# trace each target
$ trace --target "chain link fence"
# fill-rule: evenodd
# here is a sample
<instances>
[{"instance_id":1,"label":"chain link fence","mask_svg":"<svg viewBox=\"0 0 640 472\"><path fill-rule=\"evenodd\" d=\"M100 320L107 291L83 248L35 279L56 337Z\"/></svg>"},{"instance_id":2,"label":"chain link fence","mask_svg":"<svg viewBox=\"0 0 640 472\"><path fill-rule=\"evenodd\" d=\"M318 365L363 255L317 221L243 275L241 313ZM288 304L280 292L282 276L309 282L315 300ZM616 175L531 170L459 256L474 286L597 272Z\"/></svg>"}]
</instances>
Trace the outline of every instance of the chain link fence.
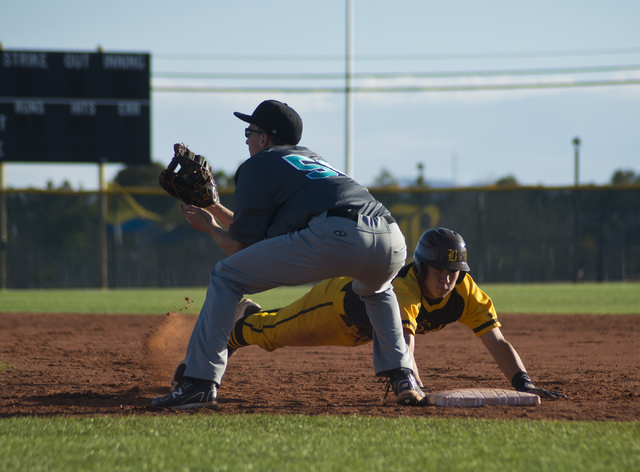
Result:
<instances>
[{"instance_id":1,"label":"chain link fence","mask_svg":"<svg viewBox=\"0 0 640 472\"><path fill-rule=\"evenodd\" d=\"M472 275L479 282L619 281L640 280L640 186L618 187L595 187L551 188L536 187L399 190L371 189L371 193L389 208L407 238L410 258L420 235L429 228L441 226L460 232L467 244ZM95 192L4 190L1 195L4 216L0 258L3 286L7 288L94 288L207 286L210 269L225 256L210 237L191 228L179 213L179 202L156 189L113 188L104 192ZM233 209L233 195L222 192L223 205Z\"/></svg>"}]
</instances>

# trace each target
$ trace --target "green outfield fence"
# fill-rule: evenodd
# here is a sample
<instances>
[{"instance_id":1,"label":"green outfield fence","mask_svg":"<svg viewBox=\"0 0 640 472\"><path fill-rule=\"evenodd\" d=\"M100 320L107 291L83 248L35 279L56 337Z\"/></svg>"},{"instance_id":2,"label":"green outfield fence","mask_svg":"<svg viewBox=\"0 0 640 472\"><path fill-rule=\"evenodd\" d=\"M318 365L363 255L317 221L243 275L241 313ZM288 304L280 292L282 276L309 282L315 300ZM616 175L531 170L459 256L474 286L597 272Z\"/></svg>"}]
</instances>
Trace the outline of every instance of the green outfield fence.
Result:
<instances>
[{"instance_id":1,"label":"green outfield fence","mask_svg":"<svg viewBox=\"0 0 640 472\"><path fill-rule=\"evenodd\" d=\"M640 279L640 185L617 187L577 187L559 188L537 187L430 189L370 189L372 194L389 208L406 235L410 259L419 236L430 227L443 226L459 232L467 242L471 272L478 282L620 281ZM105 191L5 190L0 192L2 212L0 251L1 288L96 288L205 286L212 266L225 255L209 237L190 228L178 211L179 203L160 189L134 188L111 188ZM233 195L222 191L222 203L233 209Z\"/></svg>"}]
</instances>

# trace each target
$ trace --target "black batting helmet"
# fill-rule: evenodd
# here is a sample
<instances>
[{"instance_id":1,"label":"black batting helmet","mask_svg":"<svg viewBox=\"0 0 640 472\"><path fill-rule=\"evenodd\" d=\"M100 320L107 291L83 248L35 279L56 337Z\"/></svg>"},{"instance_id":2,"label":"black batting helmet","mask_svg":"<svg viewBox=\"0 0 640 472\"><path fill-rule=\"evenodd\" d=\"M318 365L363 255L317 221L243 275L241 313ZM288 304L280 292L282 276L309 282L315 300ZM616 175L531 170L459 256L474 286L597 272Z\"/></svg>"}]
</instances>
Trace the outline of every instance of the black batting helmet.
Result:
<instances>
[{"instance_id":1,"label":"black batting helmet","mask_svg":"<svg viewBox=\"0 0 640 472\"><path fill-rule=\"evenodd\" d=\"M467 261L467 251L466 244L462 237L457 233L447 228L435 228L427 231L422 235L415 249L413 259L415 263L415 268L419 275L423 272L423 265L430 266L440 270L459 270L466 273L470 270Z\"/></svg>"}]
</instances>

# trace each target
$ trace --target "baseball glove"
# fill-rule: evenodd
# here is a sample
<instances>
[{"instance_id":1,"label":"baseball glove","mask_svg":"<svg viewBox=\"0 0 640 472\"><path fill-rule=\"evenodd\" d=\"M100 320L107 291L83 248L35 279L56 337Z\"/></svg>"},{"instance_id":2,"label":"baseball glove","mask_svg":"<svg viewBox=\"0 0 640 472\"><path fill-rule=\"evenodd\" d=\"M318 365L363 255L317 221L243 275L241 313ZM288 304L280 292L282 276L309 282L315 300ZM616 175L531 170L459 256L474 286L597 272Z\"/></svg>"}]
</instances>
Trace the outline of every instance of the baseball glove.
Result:
<instances>
[{"instance_id":1,"label":"baseball glove","mask_svg":"<svg viewBox=\"0 0 640 472\"><path fill-rule=\"evenodd\" d=\"M166 192L187 204L204 208L220 201L216 184L209 165L203 156L194 154L185 144L176 143L174 147L174 156L166 169L159 175L159 183Z\"/></svg>"}]
</instances>

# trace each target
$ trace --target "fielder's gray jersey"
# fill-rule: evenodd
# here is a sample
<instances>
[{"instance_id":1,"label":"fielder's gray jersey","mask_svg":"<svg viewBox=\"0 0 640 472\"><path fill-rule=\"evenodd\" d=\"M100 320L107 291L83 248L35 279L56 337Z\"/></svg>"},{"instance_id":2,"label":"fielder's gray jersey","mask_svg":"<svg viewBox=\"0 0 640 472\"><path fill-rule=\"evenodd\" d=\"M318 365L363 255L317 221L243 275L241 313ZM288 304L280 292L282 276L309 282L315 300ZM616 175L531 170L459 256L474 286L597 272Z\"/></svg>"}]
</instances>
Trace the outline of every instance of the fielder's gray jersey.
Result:
<instances>
[{"instance_id":1,"label":"fielder's gray jersey","mask_svg":"<svg viewBox=\"0 0 640 472\"><path fill-rule=\"evenodd\" d=\"M360 206L368 203L375 210L369 216L382 216L390 213L372 197L368 190L343 173L333 168L318 155L304 147L294 146L273 146L254 155L242 164L235 175L235 194L234 221L229 230L229 234L234 240L250 243L300 230L306 227L310 219L331 208L346 206Z\"/></svg>"},{"instance_id":2,"label":"fielder's gray jersey","mask_svg":"<svg viewBox=\"0 0 640 472\"><path fill-rule=\"evenodd\" d=\"M255 154L242 165L236 174L234 221L229 228L229 236L251 245L219 261L212 271L206 298L187 348L185 376L211 380L220 385L227 364L227 345L239 303L244 295L262 292L280 286L300 285L338 276L353 277L353 291L364 301L373 329L373 359L376 374L383 376L400 367L412 369L413 361L403 337L400 309L391 284L392 280L406 260L406 245L403 235L385 207L371 196L367 190L307 149L293 146L276 146ZM326 210L347 206L362 206L355 217L333 214Z\"/></svg>"}]
</instances>

